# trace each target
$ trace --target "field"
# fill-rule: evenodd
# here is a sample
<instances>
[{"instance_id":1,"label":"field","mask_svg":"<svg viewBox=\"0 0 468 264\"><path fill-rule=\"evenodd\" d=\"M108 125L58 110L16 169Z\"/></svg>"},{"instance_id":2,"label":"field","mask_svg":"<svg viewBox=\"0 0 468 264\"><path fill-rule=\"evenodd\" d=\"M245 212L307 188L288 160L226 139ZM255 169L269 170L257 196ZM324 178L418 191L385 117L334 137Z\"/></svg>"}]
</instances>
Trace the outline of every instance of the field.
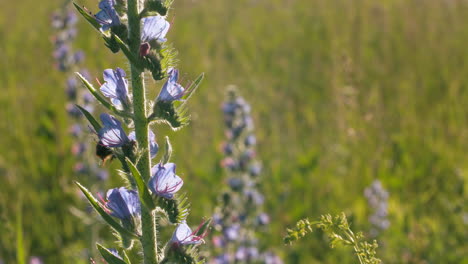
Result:
<instances>
[{"instance_id":1,"label":"field","mask_svg":"<svg viewBox=\"0 0 468 264\"><path fill-rule=\"evenodd\" d=\"M176 0L168 20L172 23L167 39L178 51L179 67L184 80L193 80L203 71L206 78L189 104L192 121L187 128L174 132L161 125L154 127L161 147L165 135L169 135L174 147L173 160L185 181L184 187L192 204L189 220L195 223L212 215L220 190L226 185L225 172L219 165L223 155L219 149L225 137L221 107L227 86L234 83L251 106L258 143L257 157L263 164L261 189L265 196L265 207L271 219L269 230L258 234L263 246L274 250L287 263L357 263L349 248L329 248L327 237L318 230L292 246L283 245L285 230L302 218L318 219L322 214L346 212L354 230L370 231L369 210L363 190L378 178L389 193L389 212L390 227L378 236L378 256L386 263L467 263L468 213L467 203L468 171L468 2L461 0L238 0ZM66 112L65 75L54 68L50 15L64 3L62 1L0 1L0 183L0 259L8 263L21 263L20 259L38 255L47 263L90 263L79 253L93 245L87 242L90 227L70 212L70 207L85 208L86 204L78 198L79 191L73 182L83 177L72 172L74 159L70 152L73 141L69 134L70 120ZM120 67L128 69L128 63L105 48L100 38L84 20L79 19L79 34L74 46L87 54L84 65L94 77L102 78L102 69ZM103 185L108 189L120 185L118 174L114 173ZM149 82L150 98L155 97L161 85ZM97 1L78 1L96 12ZM107 229L102 228L98 237L112 241ZM89 134L90 145L96 141L94 134ZM106 166L111 170L118 168L115 163Z\"/></svg>"}]
</instances>

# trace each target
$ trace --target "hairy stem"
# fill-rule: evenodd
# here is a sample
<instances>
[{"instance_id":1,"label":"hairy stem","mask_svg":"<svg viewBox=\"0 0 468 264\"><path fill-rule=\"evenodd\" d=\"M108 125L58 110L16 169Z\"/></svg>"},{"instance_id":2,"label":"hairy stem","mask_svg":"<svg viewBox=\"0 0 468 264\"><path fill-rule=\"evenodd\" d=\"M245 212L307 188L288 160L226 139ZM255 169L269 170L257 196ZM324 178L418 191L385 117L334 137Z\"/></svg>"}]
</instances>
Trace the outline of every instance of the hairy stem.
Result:
<instances>
[{"instance_id":1,"label":"hairy stem","mask_svg":"<svg viewBox=\"0 0 468 264\"><path fill-rule=\"evenodd\" d=\"M131 65L131 78L133 94L134 121L136 137L139 147L143 149L143 153L138 162L137 168L145 181L148 181L150 174L150 161L148 137L148 123L147 118L144 79L144 72L138 69L135 65ZM141 242L143 250L144 260L144 264L157 264L157 237L153 211L148 211L144 206L141 209L142 233ZM131 52L135 57L139 56L140 37L139 0L128 0L128 10L129 40L129 47Z\"/></svg>"}]
</instances>

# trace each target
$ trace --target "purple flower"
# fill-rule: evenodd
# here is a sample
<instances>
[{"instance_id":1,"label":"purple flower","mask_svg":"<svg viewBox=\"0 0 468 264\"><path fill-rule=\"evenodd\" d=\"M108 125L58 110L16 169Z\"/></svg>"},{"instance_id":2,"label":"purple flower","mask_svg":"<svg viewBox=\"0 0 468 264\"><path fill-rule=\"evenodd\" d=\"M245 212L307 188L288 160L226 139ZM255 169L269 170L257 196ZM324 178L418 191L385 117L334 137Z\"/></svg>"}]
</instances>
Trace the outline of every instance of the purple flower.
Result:
<instances>
[{"instance_id":1,"label":"purple flower","mask_svg":"<svg viewBox=\"0 0 468 264\"><path fill-rule=\"evenodd\" d=\"M124 70L120 68L116 68L116 70L110 69L105 69L103 75L105 83L100 87L100 91L104 94L103 95L111 99L112 102L116 107L125 106L128 104L128 82L126 78L126 74Z\"/></svg>"},{"instance_id":2,"label":"purple flower","mask_svg":"<svg viewBox=\"0 0 468 264\"><path fill-rule=\"evenodd\" d=\"M86 174L88 172L88 168L81 162L79 162L74 165L73 170L77 173L82 174Z\"/></svg>"},{"instance_id":3,"label":"purple flower","mask_svg":"<svg viewBox=\"0 0 468 264\"><path fill-rule=\"evenodd\" d=\"M166 41L165 37L170 27L170 24L164 18L164 17L157 15L159 16L155 16L145 17L142 20L143 23L141 35L141 41L144 42L148 42L154 40L158 41L159 42L164 42Z\"/></svg>"},{"instance_id":4,"label":"purple flower","mask_svg":"<svg viewBox=\"0 0 468 264\"><path fill-rule=\"evenodd\" d=\"M253 260L258 258L259 256L258 249L254 247L240 247L237 251L235 255L236 260L241 261Z\"/></svg>"},{"instance_id":5,"label":"purple flower","mask_svg":"<svg viewBox=\"0 0 468 264\"><path fill-rule=\"evenodd\" d=\"M257 176L261 173L261 169L262 169L260 164L259 163L255 163L251 165L249 169L249 172L251 176Z\"/></svg>"},{"instance_id":6,"label":"purple flower","mask_svg":"<svg viewBox=\"0 0 468 264\"><path fill-rule=\"evenodd\" d=\"M278 256L273 253L269 252L263 256L265 261L265 264L283 264L283 262Z\"/></svg>"},{"instance_id":7,"label":"purple flower","mask_svg":"<svg viewBox=\"0 0 468 264\"><path fill-rule=\"evenodd\" d=\"M262 194L261 194L256 190L248 190L244 192L245 197L246 196L249 203L252 203L256 205L262 205L264 202L264 198Z\"/></svg>"},{"instance_id":8,"label":"purple flower","mask_svg":"<svg viewBox=\"0 0 468 264\"><path fill-rule=\"evenodd\" d=\"M103 169L99 169L96 173L97 174L97 178L102 181L107 180L109 176L109 172L108 171Z\"/></svg>"},{"instance_id":9,"label":"purple flower","mask_svg":"<svg viewBox=\"0 0 468 264\"><path fill-rule=\"evenodd\" d=\"M168 163L163 166L161 163L152 167L151 172L152 176L148 183L149 187L153 194L163 197L167 199L172 199L175 193L180 190L183 184L183 180L175 174L176 165L173 163Z\"/></svg>"},{"instance_id":10,"label":"purple flower","mask_svg":"<svg viewBox=\"0 0 468 264\"><path fill-rule=\"evenodd\" d=\"M70 134L74 136L75 137L79 137L82 132L82 129L80 125L79 124L75 124L71 126L69 130Z\"/></svg>"},{"instance_id":11,"label":"purple flower","mask_svg":"<svg viewBox=\"0 0 468 264\"><path fill-rule=\"evenodd\" d=\"M228 181L229 186L235 191L237 191L241 190L244 184L243 183L242 179L235 177L230 177Z\"/></svg>"},{"instance_id":12,"label":"purple flower","mask_svg":"<svg viewBox=\"0 0 468 264\"><path fill-rule=\"evenodd\" d=\"M99 116L104 126L101 129L98 133L99 140L101 145L108 147L121 147L130 141L122 127L120 122L111 115L103 113Z\"/></svg>"},{"instance_id":13,"label":"purple flower","mask_svg":"<svg viewBox=\"0 0 468 264\"><path fill-rule=\"evenodd\" d=\"M34 256L29 259L29 264L42 264L44 263L41 258Z\"/></svg>"},{"instance_id":14,"label":"purple flower","mask_svg":"<svg viewBox=\"0 0 468 264\"><path fill-rule=\"evenodd\" d=\"M232 102L227 102L223 104L222 107L223 112L227 115L233 115L238 106L236 106L238 105Z\"/></svg>"},{"instance_id":15,"label":"purple flower","mask_svg":"<svg viewBox=\"0 0 468 264\"><path fill-rule=\"evenodd\" d=\"M94 97L91 93L87 92L85 92L82 96L84 104L89 104L93 102L94 102Z\"/></svg>"},{"instance_id":16,"label":"purple flower","mask_svg":"<svg viewBox=\"0 0 468 264\"><path fill-rule=\"evenodd\" d=\"M264 213L261 213L261 214L257 216L257 221L259 225L266 225L270 222L270 218L269 218L268 214Z\"/></svg>"},{"instance_id":17,"label":"purple flower","mask_svg":"<svg viewBox=\"0 0 468 264\"><path fill-rule=\"evenodd\" d=\"M149 131L148 137L149 135L150 152L151 158L154 158L156 155L159 149L159 147L155 139L155 137L154 133L150 130ZM135 131L132 131L128 136L129 139L135 141L136 141L136 136Z\"/></svg>"},{"instance_id":18,"label":"purple flower","mask_svg":"<svg viewBox=\"0 0 468 264\"><path fill-rule=\"evenodd\" d=\"M72 147L72 153L73 155L78 156L84 153L86 150L87 145L83 143L74 143Z\"/></svg>"},{"instance_id":19,"label":"purple flower","mask_svg":"<svg viewBox=\"0 0 468 264\"><path fill-rule=\"evenodd\" d=\"M252 134L248 136L247 136L245 140L245 145L250 146L252 146L256 144L256 137Z\"/></svg>"},{"instance_id":20,"label":"purple flower","mask_svg":"<svg viewBox=\"0 0 468 264\"><path fill-rule=\"evenodd\" d=\"M228 240L232 241L237 240L240 236L240 232L241 226L237 223L230 226L226 227L224 231L224 235Z\"/></svg>"},{"instance_id":21,"label":"purple flower","mask_svg":"<svg viewBox=\"0 0 468 264\"><path fill-rule=\"evenodd\" d=\"M120 25L120 19L114 7L115 3L115 0L103 0L99 3L99 7L101 10L95 16L96 19L99 24L101 24L101 29L102 31L106 31L111 28L111 27Z\"/></svg>"},{"instance_id":22,"label":"purple flower","mask_svg":"<svg viewBox=\"0 0 468 264\"><path fill-rule=\"evenodd\" d=\"M195 245L199 244L203 242L203 235L199 236L196 235L199 229L202 225L199 226L196 230L192 232L192 231L188 225L184 222L180 224L179 224L174 233L170 241L172 245L188 245L195 244Z\"/></svg>"},{"instance_id":23,"label":"purple flower","mask_svg":"<svg viewBox=\"0 0 468 264\"><path fill-rule=\"evenodd\" d=\"M170 68L168 71L168 79L164 85L163 86L157 98L157 101L162 101L171 102L177 100L179 100L185 94L185 90L183 86L178 83L177 82L179 75L179 71L176 69Z\"/></svg>"},{"instance_id":24,"label":"purple flower","mask_svg":"<svg viewBox=\"0 0 468 264\"><path fill-rule=\"evenodd\" d=\"M83 61L85 57L84 52L82 51L78 51L76 52L75 52L73 56L74 58L74 62L78 64L79 63Z\"/></svg>"},{"instance_id":25,"label":"purple flower","mask_svg":"<svg viewBox=\"0 0 468 264\"><path fill-rule=\"evenodd\" d=\"M110 209L110 215L111 215L120 219L125 220L131 219L133 217L140 214L140 203L139 198L136 192L137 191L129 190L123 187L119 187L121 188L116 188L112 189L107 192L107 199L106 208Z\"/></svg>"},{"instance_id":26,"label":"purple flower","mask_svg":"<svg viewBox=\"0 0 468 264\"><path fill-rule=\"evenodd\" d=\"M226 253L223 254L216 257L211 261L210 260L210 264L228 264L232 263L232 257Z\"/></svg>"}]
</instances>

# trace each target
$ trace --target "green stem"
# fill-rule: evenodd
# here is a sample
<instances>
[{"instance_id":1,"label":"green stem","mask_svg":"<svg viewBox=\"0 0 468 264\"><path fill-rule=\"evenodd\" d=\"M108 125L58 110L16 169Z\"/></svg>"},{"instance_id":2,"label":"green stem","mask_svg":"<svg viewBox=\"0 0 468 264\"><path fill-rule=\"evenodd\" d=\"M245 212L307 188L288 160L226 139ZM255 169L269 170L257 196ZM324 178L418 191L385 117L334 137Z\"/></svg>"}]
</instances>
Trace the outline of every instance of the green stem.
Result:
<instances>
[{"instance_id":1,"label":"green stem","mask_svg":"<svg viewBox=\"0 0 468 264\"><path fill-rule=\"evenodd\" d=\"M147 182L150 176L150 161L148 137L148 131L149 125L147 119L144 80L144 73L134 65L131 65L131 77L133 96L134 122L136 137L139 147L144 150L137 165L137 168L145 181ZM143 248L144 264L157 264L157 238L154 213L142 207L141 211L142 231L141 243ZM140 36L140 24L138 0L128 0L128 10L129 40L129 47L131 52L135 57L139 56Z\"/></svg>"}]
</instances>

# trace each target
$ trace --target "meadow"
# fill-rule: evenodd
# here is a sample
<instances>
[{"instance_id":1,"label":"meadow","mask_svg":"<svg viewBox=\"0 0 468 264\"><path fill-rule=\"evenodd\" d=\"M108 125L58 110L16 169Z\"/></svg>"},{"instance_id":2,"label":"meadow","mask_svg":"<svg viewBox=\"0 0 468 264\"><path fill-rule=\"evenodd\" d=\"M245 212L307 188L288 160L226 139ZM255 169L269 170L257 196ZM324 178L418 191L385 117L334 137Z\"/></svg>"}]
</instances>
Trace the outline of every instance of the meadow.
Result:
<instances>
[{"instance_id":1,"label":"meadow","mask_svg":"<svg viewBox=\"0 0 468 264\"><path fill-rule=\"evenodd\" d=\"M287 263L357 263L348 248L330 248L323 232L317 230L293 246L284 245L282 239L286 229L302 218L317 219L321 214L346 212L353 229L368 233L370 212L363 190L378 178L389 193L389 228L378 236L378 256L386 263L467 263L468 213L467 202L468 152L468 2L461 0L192 0L176 0L168 20L172 23L167 39L178 51L179 67L184 80L194 80L200 72L205 72L205 79L189 103L192 120L187 128L174 132L163 125L156 126L157 134L171 135L178 172L185 180L184 187L190 197L192 206L190 218L194 222L212 215L220 190L226 185L225 172L219 164L223 156L220 149L225 137L221 107L228 85L233 84L251 105L257 140L257 157L263 168L261 189L265 196L265 207L271 219L269 230L260 234L261 243L274 251ZM52 53L50 16L64 3L56 0L39 3L31 0L0 1L0 183L0 259L7 263L19 263L30 256L39 256L47 263L90 263L79 253L94 246L86 242L89 229L70 211L70 207L85 208L87 204L78 197L79 189L72 183L81 178L72 171L74 157L69 154L73 141L69 134L70 121L65 110L65 76L54 68ZM87 55L85 64L93 77L101 77L103 69L129 64L103 47L102 41L84 20L80 18L78 38L74 45ZM120 180L115 172L105 184L107 188L115 187ZM150 97L156 97L159 87L149 81ZM97 1L86 0L78 3L95 9ZM112 241L107 229L101 229L100 237ZM96 140L91 133L88 140L92 145ZM111 170L116 168L115 163L106 166Z\"/></svg>"}]
</instances>

